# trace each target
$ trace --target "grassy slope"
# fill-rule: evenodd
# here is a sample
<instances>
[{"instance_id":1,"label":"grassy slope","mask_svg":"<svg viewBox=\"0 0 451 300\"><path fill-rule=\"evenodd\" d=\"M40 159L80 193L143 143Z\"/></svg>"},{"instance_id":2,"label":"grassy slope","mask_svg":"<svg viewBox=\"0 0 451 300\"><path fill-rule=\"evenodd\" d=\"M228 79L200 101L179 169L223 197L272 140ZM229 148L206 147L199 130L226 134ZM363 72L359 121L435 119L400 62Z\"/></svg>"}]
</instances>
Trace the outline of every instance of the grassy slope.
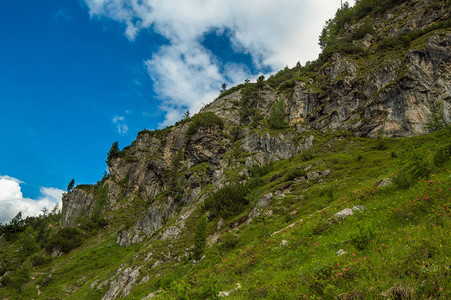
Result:
<instances>
[{"instance_id":1,"label":"grassy slope","mask_svg":"<svg viewBox=\"0 0 451 300\"><path fill-rule=\"evenodd\" d=\"M107 228L85 232L83 246L39 266L31 267L31 258L36 255L48 256L43 249L18 263L16 259L21 250L22 232L14 243L0 243L0 263L7 265L14 282L6 287L0 287L0 298L21 299L28 298L51 299L101 299L108 289L108 285L98 288L99 283L115 278L117 269L124 264L128 267L142 266L140 279L148 275L150 279L135 286L129 298L140 299L153 291L164 290L159 295L164 298L215 298L219 291L230 291L239 283L243 287L231 293L232 298L331 298L339 295L348 299L389 297L450 298L449 268L450 188L450 162L438 168L429 162L439 147L451 145L449 133L445 132L411 138L377 140L353 137L343 132L326 134L314 132L316 143L309 151L315 157L307 159L304 154L275 163L271 171L262 178L264 185L254 192L256 197L278 190L291 190L284 196L277 196L265 210L274 212L271 216L257 218L248 225L234 226L252 210L252 203L239 215L225 220L220 234L228 233L228 242L207 248L205 260L195 266L186 257L179 262L169 261L155 268L151 266L170 250L172 257L183 256L185 249L193 245L193 234L197 219L202 212L199 207L188 220L180 240L168 241L146 239L143 243L126 248L119 247L115 242L116 231L132 224L135 217L141 213L145 204L141 199L121 199L129 208L109 213L113 218ZM417 38L408 46L396 44L382 51L374 44L367 52L354 54L359 66L358 74L363 77L372 69L401 58L408 48L422 48L430 33ZM393 187L378 188L374 185L383 178L391 178L415 159L413 152L424 158L422 167L432 169L432 174L417 180L404 189ZM312 72L313 67L287 69L268 79L268 84L281 92L292 93L294 80L308 81L312 76L317 79L311 88L319 93L324 87L324 81ZM329 222L335 212L361 204L365 210L339 222ZM307 166L310 171L332 170L330 175L321 181L296 179ZM217 218L208 222L209 233L213 234L218 222ZM296 225L270 237L269 235L294 223ZM239 178L236 170L225 171L232 177ZM339 257L335 254L340 249L346 250L346 254ZM144 259L150 251L154 254L149 262ZM450 29L439 29L432 34L446 31ZM281 246L282 239L286 241L286 246ZM281 131L269 131L274 135Z\"/></svg>"},{"instance_id":2,"label":"grassy slope","mask_svg":"<svg viewBox=\"0 0 451 300\"><path fill-rule=\"evenodd\" d=\"M214 297L219 292L232 290L238 282L243 287L230 295L237 298L297 298L306 296L310 298L332 298L338 295L345 297L370 299L379 298L383 295L421 298L434 297L450 298L451 286L449 280L449 260L450 196L451 192L449 163L426 179L420 179L406 190L393 187L376 187L375 182L384 177L392 177L401 167L414 148L429 157L440 144L449 143L449 135L445 142L442 136L437 134L413 138L395 139L383 139L388 149L375 151L379 141L348 137L335 144L329 140L324 144L332 144L332 149L319 154L312 161L300 162L295 158L277 163L273 172L269 176L302 166L317 165L319 170L330 169L331 173L326 182L294 188L292 194L283 198L271 208L276 213L266 219L267 228L261 220L242 227L237 233L240 241L238 248L221 253L222 247L214 247L208 251L206 260L187 273L185 278L162 287L168 289L163 297L196 298ZM365 210L339 222L329 222L333 214L341 210L362 204ZM273 232L294 222L294 226L270 237L266 233ZM334 253L343 248L347 253L340 257ZM294 217L284 213L298 210ZM320 193L326 187L334 193ZM281 245L282 240L288 241L286 246ZM136 292L136 298L143 296ZM394 151L398 158L391 156ZM317 149L325 147L322 143ZM305 195L300 201L299 195Z\"/></svg>"},{"instance_id":3,"label":"grassy slope","mask_svg":"<svg viewBox=\"0 0 451 300\"><path fill-rule=\"evenodd\" d=\"M177 241L147 240L141 244L126 248L119 247L115 242L115 230L111 228L92 233L80 248L53 260L47 265L30 269L30 280L23 285L20 293L11 287L0 288L0 298L61 298L69 296L74 299L100 299L109 287L105 286L99 289L89 287L96 279L99 283L115 277L116 270L124 263L128 266L142 265L141 277L149 275L150 281L136 285L128 298L140 299L153 291L161 289L168 291L159 294L165 298L200 298L215 297L219 291L229 291L238 283L243 287L230 295L237 298L295 298L303 296L326 298L333 295L346 294L355 298L381 298L380 293L412 295L419 298L428 296L449 298L449 237L446 233L450 227L450 162L440 168L432 166L434 174L418 180L407 189L392 187L374 187L380 179L391 177L412 161L412 153L421 153L428 162L439 147L451 144L449 133L444 132L410 138L379 140L353 137L344 132L324 135L315 132L316 142L310 151L314 156L310 158L303 154L274 164L271 171L262 178L264 184L254 193L261 195L278 190L292 190L284 196L276 196L266 211L273 210L272 216L257 218L248 225L231 228L252 209L251 203L241 215L225 219L221 233L231 232L237 235L235 243L217 245L207 249L205 260L194 266L190 260L184 259L179 263L171 261L153 269L151 265L169 250L173 257L183 254L184 249L191 246L197 218L201 212L199 208L187 221L183 237ZM307 168L311 171L331 170L331 174L322 180L298 180L293 171ZM335 212L361 204L365 210L339 222L329 222ZM218 222L217 218L208 222L210 235L214 232ZM8 244L4 252L18 250L18 244ZM143 259L150 251L155 256L147 263ZM294 223L294 226L270 237L269 235ZM334 253L343 248L348 253L339 257ZM282 239L287 241L287 246L281 246ZM40 297L35 284L40 284Z\"/></svg>"}]
</instances>

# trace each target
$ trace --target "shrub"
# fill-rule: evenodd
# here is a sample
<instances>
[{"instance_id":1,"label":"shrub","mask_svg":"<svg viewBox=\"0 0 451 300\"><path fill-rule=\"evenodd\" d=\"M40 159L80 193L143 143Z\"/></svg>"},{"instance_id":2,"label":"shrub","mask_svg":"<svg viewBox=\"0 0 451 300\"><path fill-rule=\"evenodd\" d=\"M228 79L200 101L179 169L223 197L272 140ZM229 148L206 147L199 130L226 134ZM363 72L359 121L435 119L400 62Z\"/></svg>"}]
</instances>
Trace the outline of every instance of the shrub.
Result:
<instances>
[{"instance_id":1,"label":"shrub","mask_svg":"<svg viewBox=\"0 0 451 300\"><path fill-rule=\"evenodd\" d=\"M40 266L49 264L51 262L51 258L50 257L46 257L43 255L38 255L40 254L33 256L31 260L32 266Z\"/></svg>"},{"instance_id":2,"label":"shrub","mask_svg":"<svg viewBox=\"0 0 451 300\"><path fill-rule=\"evenodd\" d=\"M407 188L416 182L420 178L427 178L433 171L433 167L427 158L426 153L420 150L413 150L403 158L406 162L406 166L395 176L394 181L395 186L399 188Z\"/></svg>"},{"instance_id":3,"label":"shrub","mask_svg":"<svg viewBox=\"0 0 451 300\"><path fill-rule=\"evenodd\" d=\"M351 43L344 43L340 44L334 44L326 48L319 56L319 60L323 62L327 61L328 60L336 53L342 54L345 55L360 54L364 54L365 50L362 48Z\"/></svg>"},{"instance_id":4,"label":"shrub","mask_svg":"<svg viewBox=\"0 0 451 300\"><path fill-rule=\"evenodd\" d=\"M237 141L239 137L240 133L240 128L239 126L235 126L233 127L232 127L230 131L230 135L232 139L232 141Z\"/></svg>"},{"instance_id":5,"label":"shrub","mask_svg":"<svg viewBox=\"0 0 451 300\"><path fill-rule=\"evenodd\" d=\"M7 268L4 264L0 263L0 277L4 275L6 273L7 269Z\"/></svg>"},{"instance_id":6,"label":"shrub","mask_svg":"<svg viewBox=\"0 0 451 300\"><path fill-rule=\"evenodd\" d=\"M249 202L246 196L250 188L242 184L235 183L225 186L214 193L206 199L205 204L205 209L210 211L212 216L230 217L241 212Z\"/></svg>"},{"instance_id":7,"label":"shrub","mask_svg":"<svg viewBox=\"0 0 451 300\"><path fill-rule=\"evenodd\" d=\"M372 34L376 33L373 27L370 23L368 19L366 19L364 23L359 27L353 31L350 37L350 40L358 40L363 38L367 33Z\"/></svg>"},{"instance_id":8,"label":"shrub","mask_svg":"<svg viewBox=\"0 0 451 300\"><path fill-rule=\"evenodd\" d=\"M248 168L249 174L250 172L251 177L260 177L264 176L270 172L272 171L273 165L271 164L267 164L262 166L255 164L254 165Z\"/></svg>"},{"instance_id":9,"label":"shrub","mask_svg":"<svg viewBox=\"0 0 451 300\"><path fill-rule=\"evenodd\" d=\"M186 133L188 137L193 135L197 133L200 128L218 128L222 130L224 128L224 124L223 120L212 112L206 112L204 113L199 113L192 117L191 119L191 123L188 128Z\"/></svg>"},{"instance_id":10,"label":"shrub","mask_svg":"<svg viewBox=\"0 0 451 300\"><path fill-rule=\"evenodd\" d=\"M367 224L363 226L357 225L357 232L353 233L351 233L351 242L356 248L360 250L364 250L368 245L373 238L374 234L374 230L372 226L373 225Z\"/></svg>"},{"instance_id":11,"label":"shrub","mask_svg":"<svg viewBox=\"0 0 451 300\"><path fill-rule=\"evenodd\" d=\"M312 153L304 153L299 156L300 161L304 161L303 162L311 160L315 157L314 156Z\"/></svg>"},{"instance_id":12,"label":"shrub","mask_svg":"<svg viewBox=\"0 0 451 300\"><path fill-rule=\"evenodd\" d=\"M288 181L293 180L300 177L304 177L308 174L307 173L305 170L301 169L294 169L296 170L292 170L286 174L286 178Z\"/></svg>"},{"instance_id":13,"label":"shrub","mask_svg":"<svg viewBox=\"0 0 451 300\"><path fill-rule=\"evenodd\" d=\"M4 286L8 286L18 291L21 291L22 287L23 284L29 281L30 277L30 269L28 268L21 268L23 269L19 269L16 273L12 275L8 274L9 275L4 275L1 280L1 284Z\"/></svg>"},{"instance_id":14,"label":"shrub","mask_svg":"<svg viewBox=\"0 0 451 300\"><path fill-rule=\"evenodd\" d=\"M46 245L46 249L50 252L54 248L61 248L61 252L67 253L74 249L79 247L82 243L82 235L81 231L75 228L65 227L58 230L54 235L50 237Z\"/></svg>"},{"instance_id":15,"label":"shrub","mask_svg":"<svg viewBox=\"0 0 451 300\"><path fill-rule=\"evenodd\" d=\"M332 185L328 185L320 192L320 196L326 196L329 202L332 202L334 199L334 187Z\"/></svg>"},{"instance_id":16,"label":"shrub","mask_svg":"<svg viewBox=\"0 0 451 300\"><path fill-rule=\"evenodd\" d=\"M219 240L219 246L220 250L225 252L233 249L237 246L239 242L238 237L234 234L229 232L222 235Z\"/></svg>"},{"instance_id":17,"label":"shrub","mask_svg":"<svg viewBox=\"0 0 451 300\"><path fill-rule=\"evenodd\" d=\"M204 252L205 246L206 246L207 230L207 221L205 215L202 215L198 221L195 231L194 240L194 259L199 260Z\"/></svg>"},{"instance_id":18,"label":"shrub","mask_svg":"<svg viewBox=\"0 0 451 300\"><path fill-rule=\"evenodd\" d=\"M45 272L47 273L42 274L44 275L39 279L38 279L36 283L43 287L45 287L49 285L53 280L52 275L50 271Z\"/></svg>"},{"instance_id":19,"label":"shrub","mask_svg":"<svg viewBox=\"0 0 451 300\"><path fill-rule=\"evenodd\" d=\"M96 226L97 227L102 227L106 225L107 223L105 219L101 217L101 213L102 211L109 202L108 195L108 184L106 184L101 188L96 189L94 198L95 202L92 211L92 216L91 218Z\"/></svg>"},{"instance_id":20,"label":"shrub","mask_svg":"<svg viewBox=\"0 0 451 300\"><path fill-rule=\"evenodd\" d=\"M372 149L382 151L388 149L388 145L387 147L386 143L383 138L379 135L377 138L377 140L376 145L372 147Z\"/></svg>"},{"instance_id":21,"label":"shrub","mask_svg":"<svg viewBox=\"0 0 451 300\"><path fill-rule=\"evenodd\" d=\"M197 286L194 289L194 295L190 298L193 299L218 299L218 294L220 290L219 279L220 281L219 277L214 274L208 274L208 275L198 278Z\"/></svg>"},{"instance_id":22,"label":"shrub","mask_svg":"<svg viewBox=\"0 0 451 300\"><path fill-rule=\"evenodd\" d=\"M240 107L241 105L240 114L240 122L243 123L252 122L251 126L255 126L261 118L258 113L258 108L260 100L260 93L263 87L263 78L257 83L246 83L244 87L241 91L241 100Z\"/></svg>"},{"instance_id":23,"label":"shrub","mask_svg":"<svg viewBox=\"0 0 451 300\"><path fill-rule=\"evenodd\" d=\"M448 130L450 126L448 123L444 112L443 105L440 101L437 101L431 105L430 108L431 113L426 124L426 126L429 132L432 132L440 130L448 127Z\"/></svg>"},{"instance_id":24,"label":"shrub","mask_svg":"<svg viewBox=\"0 0 451 300\"><path fill-rule=\"evenodd\" d=\"M269 124L272 129L282 129L286 127L287 126L284 119L285 118L284 103L283 98L275 103L272 109L269 121Z\"/></svg>"},{"instance_id":25,"label":"shrub","mask_svg":"<svg viewBox=\"0 0 451 300\"><path fill-rule=\"evenodd\" d=\"M433 165L436 167L441 167L450 159L451 155L451 143L448 144L439 148L434 154L432 160Z\"/></svg>"}]
</instances>

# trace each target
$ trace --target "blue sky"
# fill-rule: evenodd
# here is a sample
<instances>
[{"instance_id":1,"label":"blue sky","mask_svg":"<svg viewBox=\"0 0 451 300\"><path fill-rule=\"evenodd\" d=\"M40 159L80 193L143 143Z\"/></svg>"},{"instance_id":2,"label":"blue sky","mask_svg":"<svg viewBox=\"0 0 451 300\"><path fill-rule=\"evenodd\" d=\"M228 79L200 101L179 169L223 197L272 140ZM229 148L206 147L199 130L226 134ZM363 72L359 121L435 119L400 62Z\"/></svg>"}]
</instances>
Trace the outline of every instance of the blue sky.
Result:
<instances>
[{"instance_id":1,"label":"blue sky","mask_svg":"<svg viewBox=\"0 0 451 300\"><path fill-rule=\"evenodd\" d=\"M0 6L0 208L0 222L5 222L20 207L41 201L47 205L57 201L70 179L75 178L76 183L93 183L100 179L106 169L105 159L112 142L117 141L121 147L129 145L140 130L159 128L174 123L187 108L193 113L217 96L223 81L230 86L277 70L284 66L315 59L318 53L317 38L326 19L332 17L339 5L338 0L251 0L247 1L187 0L65 0L17 0L3 2ZM34 212L39 211L40 206L36 206Z\"/></svg>"}]
</instances>

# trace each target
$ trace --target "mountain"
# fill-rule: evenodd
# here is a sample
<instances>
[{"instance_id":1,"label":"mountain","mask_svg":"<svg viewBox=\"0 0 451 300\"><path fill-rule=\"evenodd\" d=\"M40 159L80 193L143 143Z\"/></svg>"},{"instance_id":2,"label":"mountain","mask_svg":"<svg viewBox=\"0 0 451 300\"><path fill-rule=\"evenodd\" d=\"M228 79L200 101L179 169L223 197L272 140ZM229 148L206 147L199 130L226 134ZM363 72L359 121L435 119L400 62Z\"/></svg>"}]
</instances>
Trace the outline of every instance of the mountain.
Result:
<instances>
[{"instance_id":1,"label":"mountain","mask_svg":"<svg viewBox=\"0 0 451 300\"><path fill-rule=\"evenodd\" d=\"M425 298L446 299L451 297L449 275L451 185L450 180L451 131L449 126L451 97L450 63L451 59L450 4L446 1L360 0L354 7L344 6L327 23L320 37L322 52L316 61L282 70L266 79L262 75L255 83L247 82L225 91L197 114L162 130L142 130L133 143L120 151L114 143L107 157L109 173L94 185L79 185L64 194L62 211L24 220L19 216L1 228L0 269L0 297L7 299L114 299L124 297L132 299L209 299L221 297L244 299L262 298L371 299L375 298L408 299Z\"/></svg>"}]
</instances>

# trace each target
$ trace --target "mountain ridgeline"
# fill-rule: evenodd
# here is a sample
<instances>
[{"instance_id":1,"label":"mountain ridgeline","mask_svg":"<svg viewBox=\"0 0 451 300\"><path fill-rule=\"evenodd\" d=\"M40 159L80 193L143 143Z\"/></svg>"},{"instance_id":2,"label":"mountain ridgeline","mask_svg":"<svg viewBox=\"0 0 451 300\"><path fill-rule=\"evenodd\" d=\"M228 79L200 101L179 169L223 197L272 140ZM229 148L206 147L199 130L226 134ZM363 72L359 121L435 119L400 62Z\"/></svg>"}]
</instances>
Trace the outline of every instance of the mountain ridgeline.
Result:
<instances>
[{"instance_id":1,"label":"mountain ridgeline","mask_svg":"<svg viewBox=\"0 0 451 300\"><path fill-rule=\"evenodd\" d=\"M266 79L262 76L254 83L248 82L222 91L220 96L198 113L162 130L142 130L131 145L120 150L116 142L106 157L109 173L94 185L79 185L64 194L62 212L25 220L18 219L1 227L0 249L0 297L10 299L115 299L124 297L132 299L215 299L221 297L236 299L424 299L446 299L451 297L449 251L450 205L451 193L450 176L451 134L449 113L451 104L451 55L450 4L446 1L359 0L353 8L345 5L326 23L319 41L323 50L316 61L282 70Z\"/></svg>"}]
</instances>

